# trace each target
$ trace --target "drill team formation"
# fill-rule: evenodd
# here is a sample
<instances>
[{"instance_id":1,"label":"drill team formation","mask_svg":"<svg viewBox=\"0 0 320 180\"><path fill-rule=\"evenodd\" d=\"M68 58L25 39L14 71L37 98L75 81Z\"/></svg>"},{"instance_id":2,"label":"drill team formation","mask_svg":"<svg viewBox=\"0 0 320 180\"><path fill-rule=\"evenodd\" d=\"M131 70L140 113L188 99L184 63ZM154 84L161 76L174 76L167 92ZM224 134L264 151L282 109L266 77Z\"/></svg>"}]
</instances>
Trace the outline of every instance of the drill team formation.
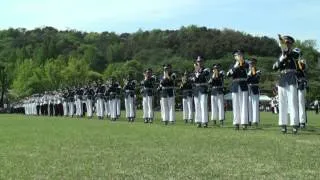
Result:
<instances>
[{"instance_id":1,"label":"drill team formation","mask_svg":"<svg viewBox=\"0 0 320 180\"><path fill-rule=\"evenodd\" d=\"M95 114L99 119L108 118L113 121L119 119L121 111L121 101L123 96L125 108L125 116L129 122L134 122L136 117L137 103L141 103L143 111L143 119L145 123L152 123L154 120L154 108L155 94L159 95L162 122L166 125L170 124L174 124L177 120L175 116L177 89L180 94L182 99L181 103L183 111L183 121L186 123L195 123L197 127L208 127L208 123L209 119L223 127L225 119L225 101L224 96L225 92L224 81L225 78L230 78L232 82L230 90L232 97L233 123L235 130L246 129L250 126L257 126L260 124L259 99L260 92L259 83L262 72L257 68L258 60L255 58L246 58L244 50L238 49L233 52L234 61L227 70L223 70L220 64L214 64L210 67L205 67L203 58L199 55L193 64L194 68L193 72L184 72L181 78L181 82L177 83L177 76L174 72L171 64L163 64L163 75L156 77L151 68L147 69L143 72L144 78L140 83L129 74L123 81L123 88L113 76L104 83L97 81L85 86L60 89L53 92L45 92L42 94L35 94L24 99L15 105L14 111L18 113L23 113L30 115L85 117L92 118ZM282 52L279 58L273 65L272 69L279 72L279 76L277 86L274 90L277 94L275 99L270 102L273 104L273 111L279 114L278 124L282 133L286 133L289 125L293 133L296 134L299 128L305 128L307 122L305 106L306 101L305 98L307 83L305 72L306 70L306 60L304 60L300 49L294 47L295 40L290 36L283 36L279 35L279 44ZM141 93L142 98L141 102L137 102L137 93Z\"/></svg>"}]
</instances>

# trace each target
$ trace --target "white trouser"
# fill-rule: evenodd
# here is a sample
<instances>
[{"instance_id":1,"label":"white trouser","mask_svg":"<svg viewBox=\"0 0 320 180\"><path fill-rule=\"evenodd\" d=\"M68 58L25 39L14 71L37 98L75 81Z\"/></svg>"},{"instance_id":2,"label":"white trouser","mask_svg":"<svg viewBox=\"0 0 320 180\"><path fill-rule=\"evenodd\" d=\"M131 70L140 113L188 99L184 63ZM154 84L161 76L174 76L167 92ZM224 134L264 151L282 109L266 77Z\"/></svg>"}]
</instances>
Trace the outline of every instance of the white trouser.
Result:
<instances>
[{"instance_id":1,"label":"white trouser","mask_svg":"<svg viewBox=\"0 0 320 180\"><path fill-rule=\"evenodd\" d=\"M63 102L63 112L64 116L67 116L68 114L68 103L67 102Z\"/></svg>"},{"instance_id":2,"label":"white trouser","mask_svg":"<svg viewBox=\"0 0 320 180\"><path fill-rule=\"evenodd\" d=\"M91 99L87 99L86 103L87 113L87 117L92 117L93 116L92 101Z\"/></svg>"},{"instance_id":3,"label":"white trouser","mask_svg":"<svg viewBox=\"0 0 320 180\"><path fill-rule=\"evenodd\" d=\"M220 94L216 95L211 95L211 120L223 120L225 119L224 104L224 96L223 94Z\"/></svg>"},{"instance_id":4,"label":"white trouser","mask_svg":"<svg viewBox=\"0 0 320 180\"><path fill-rule=\"evenodd\" d=\"M133 118L135 116L134 113L134 108L135 110L134 103L134 97L129 96L125 98L125 102L126 116L128 118Z\"/></svg>"},{"instance_id":5,"label":"white trouser","mask_svg":"<svg viewBox=\"0 0 320 180\"><path fill-rule=\"evenodd\" d=\"M240 86L237 93L232 92L232 97L233 115L233 125L237 125L241 124L243 125L248 124L248 91L241 91Z\"/></svg>"},{"instance_id":6,"label":"white trouser","mask_svg":"<svg viewBox=\"0 0 320 180\"><path fill-rule=\"evenodd\" d=\"M104 105L103 100L102 98L98 98L97 101L96 111L96 115L99 117L103 117L103 103Z\"/></svg>"},{"instance_id":7,"label":"white trouser","mask_svg":"<svg viewBox=\"0 0 320 180\"><path fill-rule=\"evenodd\" d=\"M249 104L248 102L249 106L248 105L249 109L249 122L254 123L258 123L260 122L259 105L259 94L255 95L254 94L250 94L249 97Z\"/></svg>"},{"instance_id":8,"label":"white trouser","mask_svg":"<svg viewBox=\"0 0 320 180\"><path fill-rule=\"evenodd\" d=\"M116 98L116 115L119 116L120 116L121 112L121 103L120 98Z\"/></svg>"},{"instance_id":9,"label":"white trouser","mask_svg":"<svg viewBox=\"0 0 320 180\"><path fill-rule=\"evenodd\" d=\"M305 103L305 89L303 90L298 90L298 96L299 112L299 117L300 123L306 123L306 118Z\"/></svg>"},{"instance_id":10,"label":"white trouser","mask_svg":"<svg viewBox=\"0 0 320 180\"><path fill-rule=\"evenodd\" d=\"M198 94L194 96L195 110L195 122L198 123L207 123L208 121L208 104L207 100L208 96L207 94L203 94L199 92Z\"/></svg>"},{"instance_id":11,"label":"white trouser","mask_svg":"<svg viewBox=\"0 0 320 180\"><path fill-rule=\"evenodd\" d=\"M161 107L162 111L161 110L162 117L162 121L167 121L174 122L175 120L175 98L174 96L172 97L162 97L160 102L162 109Z\"/></svg>"},{"instance_id":12,"label":"white trouser","mask_svg":"<svg viewBox=\"0 0 320 180\"><path fill-rule=\"evenodd\" d=\"M183 98L182 103L183 101L183 119L186 120L192 120L193 118L192 119L193 106L192 97L186 97L188 98Z\"/></svg>"},{"instance_id":13,"label":"white trouser","mask_svg":"<svg viewBox=\"0 0 320 180\"><path fill-rule=\"evenodd\" d=\"M107 109L108 107L108 116L112 117L111 116L111 99L108 99L107 103L108 105Z\"/></svg>"},{"instance_id":14,"label":"white trouser","mask_svg":"<svg viewBox=\"0 0 320 180\"><path fill-rule=\"evenodd\" d=\"M70 102L68 103L69 105L69 116L73 116L74 114L74 102Z\"/></svg>"},{"instance_id":15,"label":"white trouser","mask_svg":"<svg viewBox=\"0 0 320 180\"><path fill-rule=\"evenodd\" d=\"M153 96L145 96L147 97L143 97L143 118L153 118Z\"/></svg>"},{"instance_id":16,"label":"white trouser","mask_svg":"<svg viewBox=\"0 0 320 180\"><path fill-rule=\"evenodd\" d=\"M109 100L105 100L104 103L104 114L105 116L109 116Z\"/></svg>"},{"instance_id":17,"label":"white trouser","mask_svg":"<svg viewBox=\"0 0 320 180\"><path fill-rule=\"evenodd\" d=\"M76 114L77 116L81 116L83 113L82 103L80 99L76 99Z\"/></svg>"},{"instance_id":18,"label":"white trouser","mask_svg":"<svg viewBox=\"0 0 320 180\"><path fill-rule=\"evenodd\" d=\"M295 85L286 85L288 86L282 87L278 86L279 102L279 125L287 125L288 123L288 118L287 114L289 113L290 117L290 124L291 126L295 126L298 125L299 122L298 117L298 103L297 90L297 86Z\"/></svg>"},{"instance_id":19,"label":"white trouser","mask_svg":"<svg viewBox=\"0 0 320 180\"><path fill-rule=\"evenodd\" d=\"M117 99L114 98L110 100L110 108L111 118L116 118L117 116Z\"/></svg>"}]
</instances>

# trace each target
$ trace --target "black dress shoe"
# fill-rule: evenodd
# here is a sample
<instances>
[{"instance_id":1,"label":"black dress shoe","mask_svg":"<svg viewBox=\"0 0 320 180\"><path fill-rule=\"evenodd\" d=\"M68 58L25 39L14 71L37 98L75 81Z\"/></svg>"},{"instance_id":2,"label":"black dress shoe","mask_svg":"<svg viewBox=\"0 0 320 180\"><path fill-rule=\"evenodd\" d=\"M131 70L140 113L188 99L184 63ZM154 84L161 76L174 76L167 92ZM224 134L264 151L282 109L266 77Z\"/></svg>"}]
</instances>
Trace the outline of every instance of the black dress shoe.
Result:
<instances>
[{"instance_id":1,"label":"black dress shoe","mask_svg":"<svg viewBox=\"0 0 320 180\"><path fill-rule=\"evenodd\" d=\"M248 125L247 124L243 124L245 125L242 125L242 129L245 130L247 130Z\"/></svg>"},{"instance_id":2,"label":"black dress shoe","mask_svg":"<svg viewBox=\"0 0 320 180\"><path fill-rule=\"evenodd\" d=\"M239 130L239 124L236 124L234 128L236 129L234 130Z\"/></svg>"},{"instance_id":3,"label":"black dress shoe","mask_svg":"<svg viewBox=\"0 0 320 180\"><path fill-rule=\"evenodd\" d=\"M197 123L197 128L201 128L201 123Z\"/></svg>"},{"instance_id":4,"label":"black dress shoe","mask_svg":"<svg viewBox=\"0 0 320 180\"><path fill-rule=\"evenodd\" d=\"M168 121L164 121L164 125L168 125Z\"/></svg>"},{"instance_id":5,"label":"black dress shoe","mask_svg":"<svg viewBox=\"0 0 320 180\"><path fill-rule=\"evenodd\" d=\"M148 123L148 119L146 118L144 118L144 123Z\"/></svg>"},{"instance_id":6,"label":"black dress shoe","mask_svg":"<svg viewBox=\"0 0 320 180\"><path fill-rule=\"evenodd\" d=\"M298 126L293 126L292 132L293 134L297 134L298 132Z\"/></svg>"},{"instance_id":7,"label":"black dress shoe","mask_svg":"<svg viewBox=\"0 0 320 180\"><path fill-rule=\"evenodd\" d=\"M286 125L282 125L281 127L281 131L284 135L285 134L287 133L287 129Z\"/></svg>"},{"instance_id":8,"label":"black dress shoe","mask_svg":"<svg viewBox=\"0 0 320 180\"><path fill-rule=\"evenodd\" d=\"M220 120L220 127L223 127L224 125L224 121L222 120Z\"/></svg>"},{"instance_id":9,"label":"black dress shoe","mask_svg":"<svg viewBox=\"0 0 320 180\"><path fill-rule=\"evenodd\" d=\"M217 121L216 123L216 120L213 120L213 124L216 125Z\"/></svg>"},{"instance_id":10,"label":"black dress shoe","mask_svg":"<svg viewBox=\"0 0 320 180\"><path fill-rule=\"evenodd\" d=\"M208 128L208 123L204 123L203 126L204 128Z\"/></svg>"}]
</instances>

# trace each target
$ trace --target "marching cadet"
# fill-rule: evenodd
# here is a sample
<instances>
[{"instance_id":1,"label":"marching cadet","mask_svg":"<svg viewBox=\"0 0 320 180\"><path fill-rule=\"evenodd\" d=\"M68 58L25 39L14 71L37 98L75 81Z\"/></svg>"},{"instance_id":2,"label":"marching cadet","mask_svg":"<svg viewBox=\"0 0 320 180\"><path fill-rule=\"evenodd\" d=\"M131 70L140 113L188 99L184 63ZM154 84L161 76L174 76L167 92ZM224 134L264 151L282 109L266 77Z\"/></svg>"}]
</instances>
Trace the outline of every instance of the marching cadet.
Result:
<instances>
[{"instance_id":1,"label":"marching cadet","mask_svg":"<svg viewBox=\"0 0 320 180\"><path fill-rule=\"evenodd\" d=\"M96 100L97 98L96 103L96 112L98 119L102 120L103 119L104 105L103 93L105 92L105 86L102 86L100 82L98 82L95 92Z\"/></svg>"},{"instance_id":2,"label":"marching cadet","mask_svg":"<svg viewBox=\"0 0 320 180\"><path fill-rule=\"evenodd\" d=\"M40 114L41 116L41 109L40 111L41 105L40 106L41 100L40 98L41 96L39 93L36 97L36 109L38 117Z\"/></svg>"},{"instance_id":3,"label":"marching cadet","mask_svg":"<svg viewBox=\"0 0 320 180\"><path fill-rule=\"evenodd\" d=\"M60 89L56 92L55 93L54 97L55 101L55 108L54 106L55 112L55 116L63 116L62 100L61 94L61 90Z\"/></svg>"},{"instance_id":4,"label":"marching cadet","mask_svg":"<svg viewBox=\"0 0 320 180\"><path fill-rule=\"evenodd\" d=\"M192 116L193 112L193 99L192 86L192 82L188 75L187 71L185 71L183 77L182 76L182 81L180 86L180 90L182 91L183 100L182 98L183 110L183 119L186 123L190 122L191 124L193 120Z\"/></svg>"},{"instance_id":5,"label":"marching cadet","mask_svg":"<svg viewBox=\"0 0 320 180\"><path fill-rule=\"evenodd\" d=\"M279 104L279 124L281 127L281 133L287 133L287 126L288 122L287 115L289 111L290 117L290 124L292 127L292 131L295 135L298 131L298 126L299 122L298 111L297 84L297 78L296 73L297 69L294 57L294 54L292 50L292 47L294 43L294 39L290 36L283 36L279 35L280 44L281 50L282 48L282 53L278 61L273 65L273 70L280 70L280 76L278 88Z\"/></svg>"},{"instance_id":6,"label":"marching cadet","mask_svg":"<svg viewBox=\"0 0 320 180\"><path fill-rule=\"evenodd\" d=\"M90 86L88 85L85 89L84 94L86 102L87 116L90 120L93 116L93 104L92 106L93 102L94 94L94 89Z\"/></svg>"},{"instance_id":7,"label":"marching cadet","mask_svg":"<svg viewBox=\"0 0 320 180\"><path fill-rule=\"evenodd\" d=\"M104 115L108 118L112 117L111 116L110 107L111 102L109 88L110 88L110 84L109 81L106 81L105 85L103 86L105 86L104 99Z\"/></svg>"},{"instance_id":8,"label":"marching cadet","mask_svg":"<svg viewBox=\"0 0 320 180\"><path fill-rule=\"evenodd\" d=\"M72 117L74 116L74 100L75 90L75 86L73 89L69 89L68 94L69 109L69 116Z\"/></svg>"},{"instance_id":9,"label":"marching cadet","mask_svg":"<svg viewBox=\"0 0 320 180\"><path fill-rule=\"evenodd\" d=\"M248 93L247 74L249 66L249 64L245 61L244 56L244 52L241 50L237 50L232 53L233 54L235 61L232 65L227 74L228 77L232 77L232 84L231 89L232 93L233 119L233 126L234 124L236 130L240 130L239 129L240 124L241 124L244 131L247 127L248 123Z\"/></svg>"},{"instance_id":10,"label":"marching cadet","mask_svg":"<svg viewBox=\"0 0 320 180\"><path fill-rule=\"evenodd\" d=\"M197 127L201 127L202 126L205 128L209 127L208 126L208 101L207 103L208 95L208 85L207 80L210 73L210 69L204 68L203 64L203 60L199 55L198 57L195 64L194 65L194 74L193 81L195 86L194 91L195 114L195 123L197 123Z\"/></svg>"},{"instance_id":11,"label":"marching cadet","mask_svg":"<svg viewBox=\"0 0 320 180\"><path fill-rule=\"evenodd\" d=\"M78 87L75 91L75 96L76 112L76 116L78 117L82 117L83 113L82 101L83 89L83 88Z\"/></svg>"},{"instance_id":12,"label":"marching cadet","mask_svg":"<svg viewBox=\"0 0 320 180\"><path fill-rule=\"evenodd\" d=\"M132 75L127 75L129 76L125 79L124 80L124 87L123 87L125 94L125 100L126 118L127 118L129 122L134 122L135 114L135 106L134 102L135 96L135 91L136 81L132 79Z\"/></svg>"},{"instance_id":13,"label":"marching cadet","mask_svg":"<svg viewBox=\"0 0 320 180\"><path fill-rule=\"evenodd\" d=\"M143 103L142 101L143 109L143 114L144 122L147 123L152 123L153 121L154 114L153 111L153 94L155 83L155 79L152 75L152 71L150 68L146 70L144 74L144 79L141 83L141 92L143 96Z\"/></svg>"},{"instance_id":14,"label":"marching cadet","mask_svg":"<svg viewBox=\"0 0 320 180\"><path fill-rule=\"evenodd\" d=\"M160 82L158 89L160 92L161 98L160 102L161 108L161 112L162 120L167 126L168 122L173 123L175 122L175 97L174 88L175 82L174 84L175 75L176 74L172 73L172 68L170 64L164 64L163 67L164 74Z\"/></svg>"},{"instance_id":15,"label":"marching cadet","mask_svg":"<svg viewBox=\"0 0 320 180\"><path fill-rule=\"evenodd\" d=\"M121 95L121 91L122 89L119 82L115 82L114 84L116 85L116 94L115 98L116 106L116 118L119 119L121 115L121 98L120 100Z\"/></svg>"},{"instance_id":16,"label":"marching cadet","mask_svg":"<svg viewBox=\"0 0 320 180\"><path fill-rule=\"evenodd\" d=\"M119 89L118 91L119 86L118 82L116 82L114 77L111 77L111 83L109 89L110 98L111 102L110 107L111 119L112 121L116 121L118 118L118 113L117 115L118 108L118 104L117 106L118 100L118 93Z\"/></svg>"},{"instance_id":17,"label":"marching cadet","mask_svg":"<svg viewBox=\"0 0 320 180\"><path fill-rule=\"evenodd\" d=\"M48 98L48 112L49 116L53 116L55 112L54 111L54 97L52 93L50 91Z\"/></svg>"},{"instance_id":18,"label":"marching cadet","mask_svg":"<svg viewBox=\"0 0 320 180\"><path fill-rule=\"evenodd\" d=\"M42 114L46 116L48 115L48 102L49 96L47 91L45 91L45 93L42 99L43 103L43 108L42 109L43 113Z\"/></svg>"},{"instance_id":19,"label":"marching cadet","mask_svg":"<svg viewBox=\"0 0 320 180\"><path fill-rule=\"evenodd\" d=\"M259 106L259 95L260 93L259 84L261 73L261 71L256 69L257 60L254 58L252 58L249 64L249 69L247 83L248 81L249 91L249 112L249 125L253 124L252 123L257 127L260 121Z\"/></svg>"},{"instance_id":20,"label":"marching cadet","mask_svg":"<svg viewBox=\"0 0 320 180\"><path fill-rule=\"evenodd\" d=\"M63 95L62 93L63 101L62 99L63 103L63 114L66 118L68 115L68 108L69 104L68 106L69 101L68 96L68 89L67 88L63 90Z\"/></svg>"},{"instance_id":21,"label":"marching cadet","mask_svg":"<svg viewBox=\"0 0 320 180\"><path fill-rule=\"evenodd\" d=\"M298 100L299 116L299 120L300 128L305 128L307 120L305 107L306 101L305 102L305 97L307 86L307 80L305 75L306 71L306 63L304 59L302 57L302 53L300 49L298 48L294 48L293 51L294 57L296 61L297 71L296 76L297 74L298 88Z\"/></svg>"},{"instance_id":22,"label":"marching cadet","mask_svg":"<svg viewBox=\"0 0 320 180\"><path fill-rule=\"evenodd\" d=\"M216 121L219 120L221 126L223 126L225 117L224 104L224 92L223 88L224 84L224 74L225 74L223 70L221 70L221 65L219 64L215 64L213 65L212 76L210 80L209 79L209 84L211 87L211 121L212 119L215 125L216 123Z\"/></svg>"}]
</instances>

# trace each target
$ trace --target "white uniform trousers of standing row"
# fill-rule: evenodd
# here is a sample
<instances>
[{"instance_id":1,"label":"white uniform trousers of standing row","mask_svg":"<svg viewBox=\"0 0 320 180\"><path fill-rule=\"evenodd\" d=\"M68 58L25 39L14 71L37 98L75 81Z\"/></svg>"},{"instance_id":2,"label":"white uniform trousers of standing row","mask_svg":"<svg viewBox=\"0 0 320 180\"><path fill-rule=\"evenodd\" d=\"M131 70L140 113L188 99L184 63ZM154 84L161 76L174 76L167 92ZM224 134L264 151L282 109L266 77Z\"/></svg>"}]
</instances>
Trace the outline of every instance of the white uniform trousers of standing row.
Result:
<instances>
[{"instance_id":1,"label":"white uniform trousers of standing row","mask_svg":"<svg viewBox=\"0 0 320 180\"><path fill-rule=\"evenodd\" d=\"M68 110L69 113L69 116L73 116L74 114L74 102L69 102L68 104L69 108L69 112Z\"/></svg>"},{"instance_id":2,"label":"white uniform trousers of standing row","mask_svg":"<svg viewBox=\"0 0 320 180\"><path fill-rule=\"evenodd\" d=\"M144 96L143 99L143 118L148 118L152 119L154 114L153 113L153 96Z\"/></svg>"},{"instance_id":3,"label":"white uniform trousers of standing row","mask_svg":"<svg viewBox=\"0 0 320 180\"><path fill-rule=\"evenodd\" d=\"M297 86L295 85L288 85L284 87L278 86L279 102L279 124L280 126L289 124L288 123L288 112L290 116L290 125L293 126L297 126L299 122L298 117L298 103L297 90Z\"/></svg>"},{"instance_id":4,"label":"white uniform trousers of standing row","mask_svg":"<svg viewBox=\"0 0 320 180\"><path fill-rule=\"evenodd\" d=\"M208 122L208 105L207 101L208 95L200 92L198 94L194 96L195 110L195 123L203 123L203 124Z\"/></svg>"},{"instance_id":5,"label":"white uniform trousers of standing row","mask_svg":"<svg viewBox=\"0 0 320 180\"><path fill-rule=\"evenodd\" d=\"M249 97L249 104L248 102L249 106L248 105L249 110L248 112L249 114L249 122L254 123L258 123L260 122L259 105L259 94L251 94L250 92Z\"/></svg>"},{"instance_id":6,"label":"white uniform trousers of standing row","mask_svg":"<svg viewBox=\"0 0 320 180\"><path fill-rule=\"evenodd\" d=\"M224 106L224 95L222 94L219 94L215 95L211 95L211 120L223 120L225 119Z\"/></svg>"},{"instance_id":7,"label":"white uniform trousers of standing row","mask_svg":"<svg viewBox=\"0 0 320 180\"><path fill-rule=\"evenodd\" d=\"M92 117L93 115L93 109L92 100L91 99L87 99L86 102L87 116L88 117Z\"/></svg>"},{"instance_id":8,"label":"white uniform trousers of standing row","mask_svg":"<svg viewBox=\"0 0 320 180\"><path fill-rule=\"evenodd\" d=\"M104 102L104 115L108 117L110 117L111 113L110 115L110 103L111 103L110 99L106 100Z\"/></svg>"},{"instance_id":9,"label":"white uniform trousers of standing row","mask_svg":"<svg viewBox=\"0 0 320 180\"><path fill-rule=\"evenodd\" d=\"M97 100L96 107L96 115L99 117L103 117L104 107L104 101L100 96Z\"/></svg>"},{"instance_id":10,"label":"white uniform trousers of standing row","mask_svg":"<svg viewBox=\"0 0 320 180\"><path fill-rule=\"evenodd\" d=\"M129 96L125 98L125 104L126 114L126 118L131 118L135 117L135 108L134 101L134 97Z\"/></svg>"},{"instance_id":11,"label":"white uniform trousers of standing row","mask_svg":"<svg viewBox=\"0 0 320 180\"><path fill-rule=\"evenodd\" d=\"M63 114L64 116L68 116L68 104L65 100L63 103Z\"/></svg>"},{"instance_id":12,"label":"white uniform trousers of standing row","mask_svg":"<svg viewBox=\"0 0 320 180\"><path fill-rule=\"evenodd\" d=\"M184 99L182 101L183 105L183 119L186 120L192 120L193 118L192 119L193 109L193 98L191 97L182 98Z\"/></svg>"},{"instance_id":13,"label":"white uniform trousers of standing row","mask_svg":"<svg viewBox=\"0 0 320 180\"><path fill-rule=\"evenodd\" d=\"M298 102L299 106L298 104L299 108L299 119L300 123L306 123L306 118L305 103L305 89L303 90L298 90Z\"/></svg>"},{"instance_id":14,"label":"white uniform trousers of standing row","mask_svg":"<svg viewBox=\"0 0 320 180\"><path fill-rule=\"evenodd\" d=\"M232 92L232 97L233 115L233 125L240 125L240 124L244 125L248 124L248 91L242 91L239 86L238 88L238 92Z\"/></svg>"},{"instance_id":15,"label":"white uniform trousers of standing row","mask_svg":"<svg viewBox=\"0 0 320 180\"><path fill-rule=\"evenodd\" d=\"M120 98L117 97L115 103L116 101L116 116L119 117L120 117L121 113L121 103Z\"/></svg>"},{"instance_id":16,"label":"white uniform trousers of standing row","mask_svg":"<svg viewBox=\"0 0 320 180\"><path fill-rule=\"evenodd\" d=\"M172 97L161 97L160 103L161 107L161 113L162 121L164 122L168 121L170 122L174 122L175 120L175 98L174 96Z\"/></svg>"},{"instance_id":17,"label":"white uniform trousers of standing row","mask_svg":"<svg viewBox=\"0 0 320 180\"><path fill-rule=\"evenodd\" d=\"M76 105L76 115L78 116L82 116L83 112L82 103L81 99L77 98L75 103Z\"/></svg>"}]
</instances>

